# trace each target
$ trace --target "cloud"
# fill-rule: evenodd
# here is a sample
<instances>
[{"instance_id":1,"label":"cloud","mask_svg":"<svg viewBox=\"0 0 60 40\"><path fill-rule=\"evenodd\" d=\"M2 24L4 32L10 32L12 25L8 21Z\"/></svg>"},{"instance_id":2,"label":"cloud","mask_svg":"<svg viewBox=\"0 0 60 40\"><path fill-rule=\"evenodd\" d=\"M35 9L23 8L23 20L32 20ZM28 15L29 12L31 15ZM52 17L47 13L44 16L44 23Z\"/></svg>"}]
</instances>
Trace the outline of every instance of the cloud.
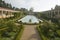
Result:
<instances>
[{"instance_id":1,"label":"cloud","mask_svg":"<svg viewBox=\"0 0 60 40\"><path fill-rule=\"evenodd\" d=\"M11 4L16 7L21 8L21 7L29 9L29 8L33 7L34 9L34 11L41 11L48 10L52 8L57 4L60 5L60 0L4 0L8 3L12 3Z\"/></svg>"}]
</instances>

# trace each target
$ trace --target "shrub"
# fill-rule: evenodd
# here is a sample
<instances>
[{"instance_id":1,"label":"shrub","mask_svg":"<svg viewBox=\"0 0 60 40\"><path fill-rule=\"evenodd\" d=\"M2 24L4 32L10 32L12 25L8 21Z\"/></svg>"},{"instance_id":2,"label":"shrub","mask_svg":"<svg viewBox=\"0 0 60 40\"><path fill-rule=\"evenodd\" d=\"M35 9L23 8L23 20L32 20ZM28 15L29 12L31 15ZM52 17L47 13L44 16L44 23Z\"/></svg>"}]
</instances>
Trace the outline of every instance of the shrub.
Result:
<instances>
[{"instance_id":1,"label":"shrub","mask_svg":"<svg viewBox=\"0 0 60 40\"><path fill-rule=\"evenodd\" d=\"M50 39L55 39L53 38L57 37L57 35L60 35L59 32L55 32L57 31L59 26L53 23L50 23L46 21L42 23L39 25L40 30L43 36L44 35L46 37Z\"/></svg>"}]
</instances>

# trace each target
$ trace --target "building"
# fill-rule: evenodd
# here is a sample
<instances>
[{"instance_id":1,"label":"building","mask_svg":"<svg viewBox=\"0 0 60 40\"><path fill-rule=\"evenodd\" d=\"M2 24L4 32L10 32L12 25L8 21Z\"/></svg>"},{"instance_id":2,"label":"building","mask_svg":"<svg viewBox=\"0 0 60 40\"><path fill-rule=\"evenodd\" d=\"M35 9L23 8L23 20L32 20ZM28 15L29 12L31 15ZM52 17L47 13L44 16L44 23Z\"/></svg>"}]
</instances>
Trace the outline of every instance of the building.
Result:
<instances>
[{"instance_id":1,"label":"building","mask_svg":"<svg viewBox=\"0 0 60 40\"><path fill-rule=\"evenodd\" d=\"M0 18L7 18L15 16L12 14L15 12L20 12L18 11L17 11L5 8L0 7Z\"/></svg>"},{"instance_id":2,"label":"building","mask_svg":"<svg viewBox=\"0 0 60 40\"><path fill-rule=\"evenodd\" d=\"M44 14L48 17L46 18L54 18L59 19L60 17L60 6L56 5L54 9L50 8L52 9L47 11L42 12L40 12Z\"/></svg>"}]
</instances>

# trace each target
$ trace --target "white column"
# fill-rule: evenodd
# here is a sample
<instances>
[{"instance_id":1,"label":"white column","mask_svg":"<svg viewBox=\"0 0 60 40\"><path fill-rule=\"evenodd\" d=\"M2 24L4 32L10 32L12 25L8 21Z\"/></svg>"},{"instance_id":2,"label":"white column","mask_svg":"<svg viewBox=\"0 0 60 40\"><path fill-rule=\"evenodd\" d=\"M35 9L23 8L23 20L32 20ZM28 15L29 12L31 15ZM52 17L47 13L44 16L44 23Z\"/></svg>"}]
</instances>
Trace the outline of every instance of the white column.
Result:
<instances>
[{"instance_id":1,"label":"white column","mask_svg":"<svg viewBox=\"0 0 60 40\"><path fill-rule=\"evenodd\" d=\"M3 15L3 10L1 11L2 15L2 18L4 18Z\"/></svg>"},{"instance_id":2,"label":"white column","mask_svg":"<svg viewBox=\"0 0 60 40\"><path fill-rule=\"evenodd\" d=\"M9 13L8 11L8 15L10 15L10 18L12 14L11 10Z\"/></svg>"},{"instance_id":3,"label":"white column","mask_svg":"<svg viewBox=\"0 0 60 40\"><path fill-rule=\"evenodd\" d=\"M2 13L3 15L3 11L2 9Z\"/></svg>"}]
</instances>

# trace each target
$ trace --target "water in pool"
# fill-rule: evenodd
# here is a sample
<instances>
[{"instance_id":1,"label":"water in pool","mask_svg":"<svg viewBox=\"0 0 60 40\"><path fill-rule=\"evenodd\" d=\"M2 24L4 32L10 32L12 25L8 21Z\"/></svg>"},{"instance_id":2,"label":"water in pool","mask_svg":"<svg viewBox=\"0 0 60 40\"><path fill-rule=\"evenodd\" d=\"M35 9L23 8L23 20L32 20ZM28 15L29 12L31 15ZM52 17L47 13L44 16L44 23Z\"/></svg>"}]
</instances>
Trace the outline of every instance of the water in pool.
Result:
<instances>
[{"instance_id":1,"label":"water in pool","mask_svg":"<svg viewBox=\"0 0 60 40\"><path fill-rule=\"evenodd\" d=\"M18 21L18 22L21 21L24 23L39 23L39 19L36 17L32 15L28 15L23 18L19 20Z\"/></svg>"}]
</instances>

